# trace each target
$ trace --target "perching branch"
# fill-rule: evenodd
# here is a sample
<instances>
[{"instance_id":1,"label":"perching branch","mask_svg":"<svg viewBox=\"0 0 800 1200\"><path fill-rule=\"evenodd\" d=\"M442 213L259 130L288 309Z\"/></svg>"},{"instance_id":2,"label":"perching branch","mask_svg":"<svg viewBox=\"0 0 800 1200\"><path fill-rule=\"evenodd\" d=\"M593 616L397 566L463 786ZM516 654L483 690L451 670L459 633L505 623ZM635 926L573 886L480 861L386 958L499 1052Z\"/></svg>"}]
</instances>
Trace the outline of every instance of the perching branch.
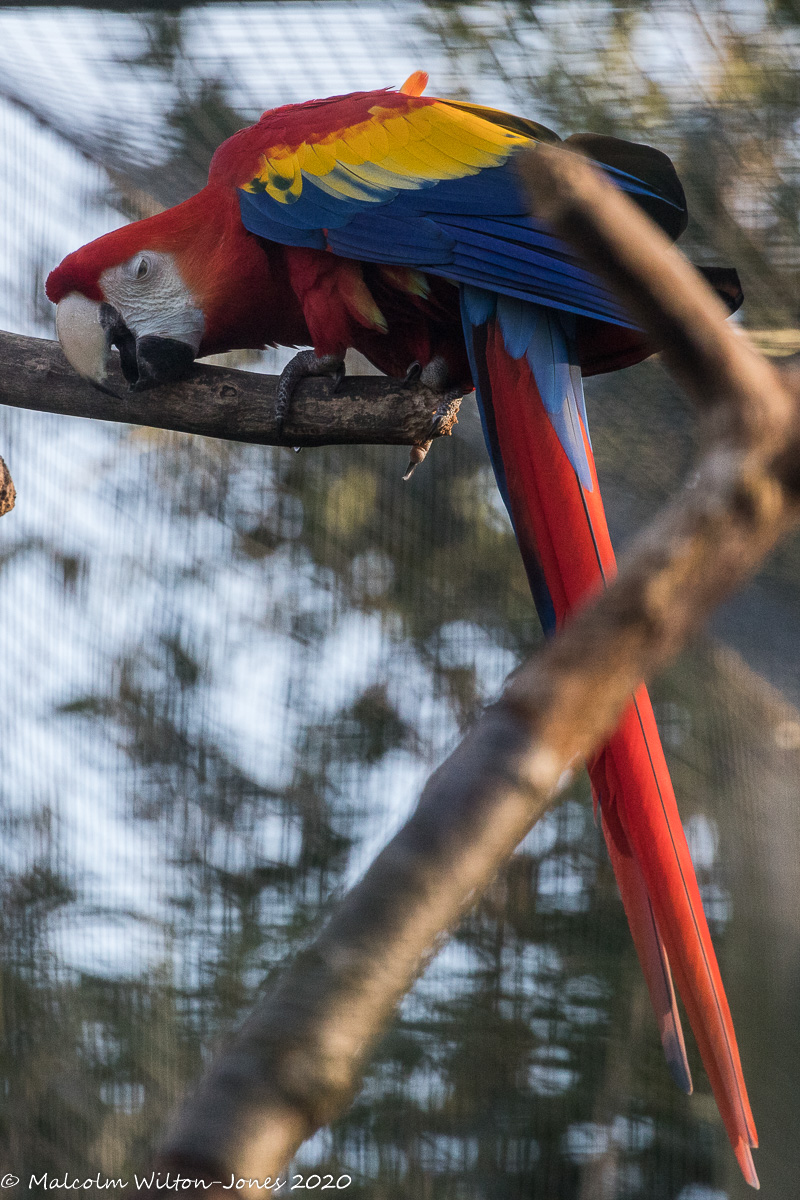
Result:
<instances>
[{"instance_id":1,"label":"perching branch","mask_svg":"<svg viewBox=\"0 0 800 1200\"><path fill-rule=\"evenodd\" d=\"M289 446L365 443L415 446L452 431L458 409L458 401L448 401L420 384L405 388L400 381L380 376L348 376L340 390L331 395L331 381L313 378L300 383L281 431L274 416L278 377L196 363L187 381L146 392L129 392L121 374L115 382L119 400L95 390L70 368L57 343L0 332L0 403L40 411L112 421L126 422L245 442Z\"/></svg>"},{"instance_id":2,"label":"perching branch","mask_svg":"<svg viewBox=\"0 0 800 1200\"><path fill-rule=\"evenodd\" d=\"M638 682L669 661L720 600L747 577L800 514L799 390L791 375L774 370L725 320L721 307L707 286L650 222L595 169L573 154L541 147L521 157L521 172L537 216L543 217L604 276L663 354L666 363L704 414L708 445L691 481L627 553L616 582L522 669L426 786L415 812L341 904L317 940L290 965L208 1069L177 1115L157 1160L165 1168L227 1182L231 1176L273 1180L304 1139L343 1110L356 1090L372 1046L443 936L478 897L535 821L547 810L568 772L611 733Z\"/></svg>"}]
</instances>

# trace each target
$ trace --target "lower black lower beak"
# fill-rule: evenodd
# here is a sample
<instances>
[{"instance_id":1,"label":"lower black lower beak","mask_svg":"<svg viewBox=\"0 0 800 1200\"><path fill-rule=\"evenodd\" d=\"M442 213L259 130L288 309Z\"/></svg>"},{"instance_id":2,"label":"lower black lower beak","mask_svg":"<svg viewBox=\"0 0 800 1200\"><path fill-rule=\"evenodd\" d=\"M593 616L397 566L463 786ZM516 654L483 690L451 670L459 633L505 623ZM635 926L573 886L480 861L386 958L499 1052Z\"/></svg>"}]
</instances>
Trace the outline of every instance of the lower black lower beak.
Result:
<instances>
[{"instance_id":1,"label":"lower black lower beak","mask_svg":"<svg viewBox=\"0 0 800 1200\"><path fill-rule=\"evenodd\" d=\"M138 371L138 378L130 383L133 391L143 391L162 384L175 382L185 377L192 365L195 357L195 352L189 344L180 340L152 335L145 335L136 341L136 364Z\"/></svg>"}]
</instances>

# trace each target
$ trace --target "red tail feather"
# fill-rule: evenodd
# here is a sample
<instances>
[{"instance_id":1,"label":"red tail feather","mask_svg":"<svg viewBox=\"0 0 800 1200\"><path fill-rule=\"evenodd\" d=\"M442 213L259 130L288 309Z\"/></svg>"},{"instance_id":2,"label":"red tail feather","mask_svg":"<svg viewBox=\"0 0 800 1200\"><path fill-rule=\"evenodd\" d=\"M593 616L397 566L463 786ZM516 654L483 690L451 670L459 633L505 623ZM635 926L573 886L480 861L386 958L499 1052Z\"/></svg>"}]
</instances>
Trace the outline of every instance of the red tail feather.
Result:
<instances>
[{"instance_id":1,"label":"red tail feather","mask_svg":"<svg viewBox=\"0 0 800 1200\"><path fill-rule=\"evenodd\" d=\"M675 1083L687 1094L691 1094L693 1087L667 952L660 934L644 878L616 813L616 806L606 803L601 809L601 826L639 959L642 966L656 1018L666 1059ZM606 781L599 778L604 771L605 754L601 754L594 764L591 772L595 797L601 793L606 797L611 793Z\"/></svg>"},{"instance_id":2,"label":"red tail feather","mask_svg":"<svg viewBox=\"0 0 800 1200\"><path fill-rule=\"evenodd\" d=\"M603 830L672 1071L681 1087L692 1089L670 973L674 972L721 1114L746 1180L758 1187L749 1147L756 1145L756 1133L744 1083L734 1031L695 876L647 691L640 687L619 728L590 766L593 789L601 804ZM526 358L510 358L497 323L488 324L485 353L491 395L483 403L491 404L518 542L529 566L534 555L539 575L544 574L558 624L615 573L615 563L586 430L582 430L594 486L589 492L581 485L545 409Z\"/></svg>"},{"instance_id":3,"label":"red tail feather","mask_svg":"<svg viewBox=\"0 0 800 1200\"><path fill-rule=\"evenodd\" d=\"M752 1146L756 1144L755 1129L744 1082L734 1030L693 867L646 689L642 687L603 753L612 804L642 872L659 929L722 1116L735 1149L739 1136Z\"/></svg>"}]
</instances>

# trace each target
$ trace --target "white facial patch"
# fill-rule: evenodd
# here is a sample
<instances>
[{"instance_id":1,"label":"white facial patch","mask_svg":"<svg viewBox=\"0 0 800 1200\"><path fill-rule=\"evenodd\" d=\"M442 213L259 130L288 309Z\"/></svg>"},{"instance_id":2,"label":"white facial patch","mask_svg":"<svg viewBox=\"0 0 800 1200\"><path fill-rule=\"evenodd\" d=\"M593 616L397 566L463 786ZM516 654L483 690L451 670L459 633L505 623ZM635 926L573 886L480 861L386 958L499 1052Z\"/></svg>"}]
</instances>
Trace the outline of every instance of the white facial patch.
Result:
<instances>
[{"instance_id":1,"label":"white facial patch","mask_svg":"<svg viewBox=\"0 0 800 1200\"><path fill-rule=\"evenodd\" d=\"M106 299L118 310L129 330L138 338L149 336L176 339L188 343L197 354L204 331L204 315L196 306L171 254L145 250L136 254L126 262L102 272L99 281Z\"/></svg>"}]
</instances>

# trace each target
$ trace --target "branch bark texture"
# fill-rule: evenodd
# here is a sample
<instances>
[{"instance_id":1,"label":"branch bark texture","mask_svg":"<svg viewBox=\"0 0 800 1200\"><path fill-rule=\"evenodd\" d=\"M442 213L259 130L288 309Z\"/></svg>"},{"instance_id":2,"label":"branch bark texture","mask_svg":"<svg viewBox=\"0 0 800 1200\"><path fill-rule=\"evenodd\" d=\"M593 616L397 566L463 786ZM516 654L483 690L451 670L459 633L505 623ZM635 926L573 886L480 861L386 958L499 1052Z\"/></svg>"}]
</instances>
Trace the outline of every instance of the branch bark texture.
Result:
<instances>
[{"instance_id":1,"label":"branch bark texture","mask_svg":"<svg viewBox=\"0 0 800 1200\"><path fill-rule=\"evenodd\" d=\"M705 418L706 449L691 481L626 555L617 580L514 677L500 701L488 709L453 754L430 779L414 813L343 902L315 942L291 964L212 1064L175 1119L160 1151L159 1166L214 1179L276 1177L305 1137L342 1111L357 1087L371 1048L442 938L487 885L537 818L549 807L567 773L610 734L636 686L673 656L719 601L748 576L800 512L798 393L794 378L775 369L724 321L724 311L701 279L640 212L590 165L569 152L542 147L522 157L520 170L536 216L545 218L609 282L656 345Z\"/></svg>"},{"instance_id":2,"label":"branch bark texture","mask_svg":"<svg viewBox=\"0 0 800 1200\"><path fill-rule=\"evenodd\" d=\"M441 396L420 385L405 388L400 381L380 376L347 376L341 390L332 395L330 380L310 379L300 382L282 428L278 427L274 412L279 377L197 363L186 381L149 392L129 392L120 373L112 382L120 398L98 392L73 372L57 343L0 332L0 404L66 415L137 424L250 443L306 447L333 444L383 444L415 446L452 431L460 401L443 401Z\"/></svg>"}]
</instances>

